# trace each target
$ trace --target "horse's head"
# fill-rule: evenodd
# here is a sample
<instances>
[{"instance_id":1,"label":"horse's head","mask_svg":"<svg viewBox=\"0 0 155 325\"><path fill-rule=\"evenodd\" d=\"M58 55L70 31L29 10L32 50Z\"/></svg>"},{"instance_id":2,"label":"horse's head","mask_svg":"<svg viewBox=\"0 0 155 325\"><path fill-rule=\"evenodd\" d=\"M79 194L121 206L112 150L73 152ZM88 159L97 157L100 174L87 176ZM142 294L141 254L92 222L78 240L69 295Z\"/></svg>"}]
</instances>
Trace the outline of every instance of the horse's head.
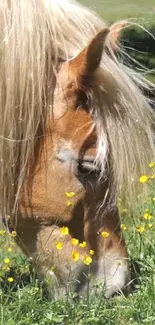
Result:
<instances>
[{"instance_id":1,"label":"horse's head","mask_svg":"<svg viewBox=\"0 0 155 325\"><path fill-rule=\"evenodd\" d=\"M52 266L56 266L56 278L60 286L73 278L82 286L86 271L82 255L86 254L88 258L86 264L92 264L91 270L97 277L106 280L107 296L123 287L128 271L126 260L126 250L120 233L119 218L116 204L118 193L125 195L130 200L137 197L135 183L140 174L145 174L146 167L154 155L154 136L152 131L155 118L150 106L141 89L148 90L149 86L142 77L136 75L115 53L118 49L116 42L122 28L127 22L120 22L111 26L109 35L104 22L87 9L69 0L63 1L21 1L20 7L15 0L3 1L5 5L0 8L1 19L0 38L0 65L1 69L0 80L0 186L1 194L0 198L1 216L10 215L10 227L16 230L22 247L38 264L42 273L47 274ZM71 240L74 236L80 242L86 241L88 245L74 247ZM60 230L61 226L68 226L65 237ZM95 252L91 263L90 248ZM56 245L60 240L65 245L61 251L62 245ZM95 32L100 32L91 40ZM72 270L76 271L72 278ZM79 49L83 49L79 55Z\"/></svg>"},{"instance_id":2,"label":"horse's head","mask_svg":"<svg viewBox=\"0 0 155 325\"><path fill-rule=\"evenodd\" d=\"M102 55L104 54L106 41L109 30L105 29L96 35L86 48L77 56L71 60L61 63L57 77L54 95L53 109L48 122L43 144L43 148L42 153L38 160L32 180L31 205L31 209L28 200L25 200L22 207L22 214L25 211L35 219L39 224L46 225L48 229L41 230L40 237L40 241L54 254L56 241L63 241L58 226L68 226L70 234L65 240L66 250L59 255L61 265L70 263L78 277L87 272L82 265L76 268L74 261L71 262L71 255L73 248L71 244L71 238L75 236L80 242L87 241L87 248L80 253L89 255L90 248L95 251L95 258L92 270L99 278L112 276L115 269L118 268L118 260L126 255L123 243L119 236L119 219L116 205L110 211L106 210L106 204L109 195L107 166L108 160L108 142L105 131L100 128L98 118L98 107L102 101L103 111L107 107L116 95L117 91L112 77L104 68L100 66ZM116 289L112 282L116 282L116 287L122 280L124 284L127 268L126 263L120 266L124 275L123 280L119 278L119 274L116 273L113 280L109 282L108 296ZM109 257L111 253L114 258L114 262L109 267ZM103 254L107 255L107 265L104 266ZM101 235L102 231L108 234L106 241ZM102 136L102 144L97 135L101 130ZM99 151L102 156L102 163L98 163ZM46 243L47 237L51 239ZM109 99L109 92L112 94Z\"/></svg>"}]
</instances>

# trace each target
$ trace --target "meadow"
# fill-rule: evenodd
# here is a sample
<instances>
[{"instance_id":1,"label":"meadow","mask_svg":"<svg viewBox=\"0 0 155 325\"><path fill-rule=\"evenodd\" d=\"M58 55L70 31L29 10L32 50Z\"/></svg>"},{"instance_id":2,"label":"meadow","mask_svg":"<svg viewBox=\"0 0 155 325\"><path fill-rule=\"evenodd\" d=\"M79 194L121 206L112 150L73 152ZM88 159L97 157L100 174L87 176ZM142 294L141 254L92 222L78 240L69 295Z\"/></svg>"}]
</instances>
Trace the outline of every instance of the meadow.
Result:
<instances>
[{"instance_id":1,"label":"meadow","mask_svg":"<svg viewBox=\"0 0 155 325\"><path fill-rule=\"evenodd\" d=\"M121 294L108 300L104 299L102 287L97 295L92 295L88 289L87 297L76 299L71 294L57 301L50 301L44 293L44 284L39 282L38 278L31 266L31 261L26 258L15 244L16 232L8 234L1 224L0 229L0 325L102 325L150 325L155 324L155 218L155 163L150 164L150 173L145 183L141 183L141 186L147 186L151 189L150 194L144 203L143 209L138 207L132 215L129 213L129 209L120 202L120 213L122 220L122 229L125 239L130 259L132 279L131 280L131 292L127 295ZM153 20L155 15L155 5L154 0L147 1L143 0L136 1L116 0L85 0L80 1L95 10L106 20L110 22L120 19L128 18L135 18L146 24Z\"/></svg>"},{"instance_id":2,"label":"meadow","mask_svg":"<svg viewBox=\"0 0 155 325\"><path fill-rule=\"evenodd\" d=\"M136 0L138 1L130 0L96 0L98 1L90 0L80 0L81 3L87 6L93 10L98 12L101 17L103 17L104 20L108 22L113 22L117 20L122 19L131 18L137 20L143 24L149 24L150 22L154 22L155 12L155 4L154 0Z\"/></svg>"}]
</instances>

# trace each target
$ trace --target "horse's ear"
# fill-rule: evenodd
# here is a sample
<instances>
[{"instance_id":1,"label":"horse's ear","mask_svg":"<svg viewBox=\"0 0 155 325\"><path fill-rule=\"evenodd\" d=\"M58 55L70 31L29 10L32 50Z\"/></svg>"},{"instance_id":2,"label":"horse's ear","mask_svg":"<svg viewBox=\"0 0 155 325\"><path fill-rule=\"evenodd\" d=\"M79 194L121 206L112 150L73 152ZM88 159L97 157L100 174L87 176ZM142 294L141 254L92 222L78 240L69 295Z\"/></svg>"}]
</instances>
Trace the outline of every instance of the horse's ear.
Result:
<instances>
[{"instance_id":1,"label":"horse's ear","mask_svg":"<svg viewBox=\"0 0 155 325\"><path fill-rule=\"evenodd\" d=\"M127 21L123 20L125 21L120 21L113 24L110 28L110 36L109 38L113 48L113 50L117 50L118 49L118 45L117 44L119 41L121 34L122 29L128 24L128 21Z\"/></svg>"},{"instance_id":2,"label":"horse's ear","mask_svg":"<svg viewBox=\"0 0 155 325\"><path fill-rule=\"evenodd\" d=\"M106 39L109 32L109 28L104 28L106 29L101 30L92 40L90 43L78 56L71 60L70 65L71 63L71 68L76 71L79 76L88 76L92 74L99 67L102 57L105 46Z\"/></svg>"}]
</instances>

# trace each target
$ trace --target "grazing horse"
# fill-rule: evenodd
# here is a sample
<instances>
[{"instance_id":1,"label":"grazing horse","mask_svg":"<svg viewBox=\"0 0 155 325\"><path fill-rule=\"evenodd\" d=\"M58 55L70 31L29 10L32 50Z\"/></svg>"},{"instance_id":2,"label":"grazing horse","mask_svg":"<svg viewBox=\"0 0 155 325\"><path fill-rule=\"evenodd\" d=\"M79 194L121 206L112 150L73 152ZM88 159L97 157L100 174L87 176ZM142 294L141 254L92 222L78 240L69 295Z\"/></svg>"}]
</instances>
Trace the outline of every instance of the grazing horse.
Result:
<instances>
[{"instance_id":1,"label":"grazing horse","mask_svg":"<svg viewBox=\"0 0 155 325\"><path fill-rule=\"evenodd\" d=\"M120 220L117 205L118 195L132 201L138 193L137 180L140 174L145 172L148 163L154 156L153 128L155 116L148 101L140 89L149 89L149 83L118 59L116 53L120 50L117 41L120 30L126 22L115 24L109 29L99 17L88 9L69 0L25 0L21 1L3 0L0 9L0 67L1 71L0 82L0 133L1 216L10 215L9 228L17 231L17 242L22 249L33 261L40 276L47 278L50 295L56 297L71 290L80 293L86 289L88 283L92 289L95 278L101 282L106 298L125 288L130 280L127 252L120 228Z\"/></svg>"}]
</instances>

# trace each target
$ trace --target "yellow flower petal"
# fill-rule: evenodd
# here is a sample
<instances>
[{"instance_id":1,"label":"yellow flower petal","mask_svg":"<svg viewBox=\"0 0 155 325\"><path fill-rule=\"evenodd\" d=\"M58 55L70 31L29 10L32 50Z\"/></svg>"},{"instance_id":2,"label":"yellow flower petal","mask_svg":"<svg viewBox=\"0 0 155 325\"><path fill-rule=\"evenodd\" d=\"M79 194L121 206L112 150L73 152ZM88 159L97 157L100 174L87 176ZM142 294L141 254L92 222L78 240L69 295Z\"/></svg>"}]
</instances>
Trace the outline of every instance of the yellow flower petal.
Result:
<instances>
[{"instance_id":1,"label":"yellow flower petal","mask_svg":"<svg viewBox=\"0 0 155 325\"><path fill-rule=\"evenodd\" d=\"M8 283L9 281L10 283L14 282L14 278L12 277L8 277L7 281L8 279Z\"/></svg>"},{"instance_id":2,"label":"yellow flower petal","mask_svg":"<svg viewBox=\"0 0 155 325\"><path fill-rule=\"evenodd\" d=\"M142 233L145 231L145 227L143 226L137 226L136 228L137 232Z\"/></svg>"},{"instance_id":3,"label":"yellow flower petal","mask_svg":"<svg viewBox=\"0 0 155 325\"><path fill-rule=\"evenodd\" d=\"M74 261L78 261L80 259L80 255L78 251L76 250L72 251L72 252L71 256Z\"/></svg>"},{"instance_id":4,"label":"yellow flower petal","mask_svg":"<svg viewBox=\"0 0 155 325\"><path fill-rule=\"evenodd\" d=\"M13 250L10 246L8 249L8 252L12 252Z\"/></svg>"},{"instance_id":5,"label":"yellow flower petal","mask_svg":"<svg viewBox=\"0 0 155 325\"><path fill-rule=\"evenodd\" d=\"M85 254L83 257L83 261L85 265L90 265L92 263L92 259L89 255Z\"/></svg>"},{"instance_id":6,"label":"yellow flower petal","mask_svg":"<svg viewBox=\"0 0 155 325\"><path fill-rule=\"evenodd\" d=\"M9 264L10 263L10 259L9 258L5 258L4 261L5 264Z\"/></svg>"},{"instance_id":7,"label":"yellow flower petal","mask_svg":"<svg viewBox=\"0 0 155 325\"><path fill-rule=\"evenodd\" d=\"M10 267L6 266L5 267L4 265L3 270L8 271L10 271Z\"/></svg>"},{"instance_id":8,"label":"yellow flower petal","mask_svg":"<svg viewBox=\"0 0 155 325\"><path fill-rule=\"evenodd\" d=\"M69 230L68 227L64 227L60 228L60 233L63 235L68 235L69 234Z\"/></svg>"},{"instance_id":9,"label":"yellow flower petal","mask_svg":"<svg viewBox=\"0 0 155 325\"><path fill-rule=\"evenodd\" d=\"M0 235L2 235L3 236L6 232L6 230L1 229L0 231Z\"/></svg>"},{"instance_id":10,"label":"yellow flower petal","mask_svg":"<svg viewBox=\"0 0 155 325\"><path fill-rule=\"evenodd\" d=\"M145 213L144 216L143 216L145 220L151 220L152 219L152 215L148 214L150 213Z\"/></svg>"},{"instance_id":11,"label":"yellow flower petal","mask_svg":"<svg viewBox=\"0 0 155 325\"><path fill-rule=\"evenodd\" d=\"M146 175L142 175L139 179L140 182L143 183L144 183L148 181L148 176Z\"/></svg>"},{"instance_id":12,"label":"yellow flower petal","mask_svg":"<svg viewBox=\"0 0 155 325\"><path fill-rule=\"evenodd\" d=\"M87 245L86 241L83 241L83 242L78 245L82 248L85 248Z\"/></svg>"},{"instance_id":13,"label":"yellow flower petal","mask_svg":"<svg viewBox=\"0 0 155 325\"><path fill-rule=\"evenodd\" d=\"M79 244L79 240L75 238L73 238L71 239L71 243L73 246L77 246Z\"/></svg>"},{"instance_id":14,"label":"yellow flower petal","mask_svg":"<svg viewBox=\"0 0 155 325\"><path fill-rule=\"evenodd\" d=\"M89 251L91 256L93 256L95 254L94 250L90 249L92 250Z\"/></svg>"},{"instance_id":15,"label":"yellow flower petal","mask_svg":"<svg viewBox=\"0 0 155 325\"><path fill-rule=\"evenodd\" d=\"M68 207L72 207L76 204L73 202L72 202L68 201L67 204Z\"/></svg>"},{"instance_id":16,"label":"yellow flower petal","mask_svg":"<svg viewBox=\"0 0 155 325\"><path fill-rule=\"evenodd\" d=\"M104 238L107 238L109 235L109 233L105 231L102 231L101 234Z\"/></svg>"},{"instance_id":17,"label":"yellow flower petal","mask_svg":"<svg viewBox=\"0 0 155 325\"><path fill-rule=\"evenodd\" d=\"M75 196L75 192L67 192L64 194L68 197L66 198L73 198Z\"/></svg>"},{"instance_id":18,"label":"yellow flower petal","mask_svg":"<svg viewBox=\"0 0 155 325\"><path fill-rule=\"evenodd\" d=\"M61 242L57 242L56 245L56 247L58 250L62 250L63 247L63 243Z\"/></svg>"},{"instance_id":19,"label":"yellow flower petal","mask_svg":"<svg viewBox=\"0 0 155 325\"><path fill-rule=\"evenodd\" d=\"M151 162L150 164L149 162L149 167L152 168L155 166L155 162Z\"/></svg>"},{"instance_id":20,"label":"yellow flower petal","mask_svg":"<svg viewBox=\"0 0 155 325\"><path fill-rule=\"evenodd\" d=\"M16 237L17 236L17 232L15 231L13 231L10 233L11 237Z\"/></svg>"},{"instance_id":21,"label":"yellow flower petal","mask_svg":"<svg viewBox=\"0 0 155 325\"><path fill-rule=\"evenodd\" d=\"M148 228L152 228L153 224L151 223L149 223L148 226Z\"/></svg>"},{"instance_id":22,"label":"yellow flower petal","mask_svg":"<svg viewBox=\"0 0 155 325\"><path fill-rule=\"evenodd\" d=\"M121 224L121 226L120 226L123 231L126 231L127 229L126 225L125 224Z\"/></svg>"}]
</instances>

